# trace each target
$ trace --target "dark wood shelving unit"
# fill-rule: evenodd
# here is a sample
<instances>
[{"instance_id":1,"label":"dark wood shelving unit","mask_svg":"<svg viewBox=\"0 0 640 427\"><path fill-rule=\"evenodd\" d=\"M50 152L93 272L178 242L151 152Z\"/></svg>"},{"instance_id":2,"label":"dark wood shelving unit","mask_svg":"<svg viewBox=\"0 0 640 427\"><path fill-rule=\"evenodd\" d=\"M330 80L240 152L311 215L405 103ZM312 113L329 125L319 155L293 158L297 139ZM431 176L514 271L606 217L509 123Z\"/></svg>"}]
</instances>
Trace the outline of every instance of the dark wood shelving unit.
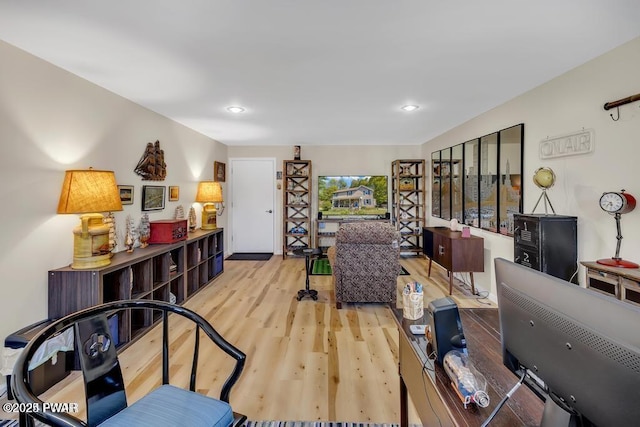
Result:
<instances>
[{"instance_id":1,"label":"dark wood shelving unit","mask_svg":"<svg viewBox=\"0 0 640 427\"><path fill-rule=\"evenodd\" d=\"M223 272L224 245L223 229L200 230L190 233L187 240L169 244L151 245L145 248L136 248L133 253L121 252L115 254L110 265L96 269L84 270L76 270L66 267L49 271L48 282L48 316L52 319L60 318L70 313L107 302L129 299L154 300L171 302L175 297L175 304L181 304ZM159 318L159 313L153 313L148 310L131 310L119 312L110 318L112 333L117 339L116 345L121 349L149 330Z\"/></svg>"},{"instance_id":2,"label":"dark wood shelving unit","mask_svg":"<svg viewBox=\"0 0 640 427\"><path fill-rule=\"evenodd\" d=\"M425 164L424 159L410 159L408 160L396 160L391 163L392 177L392 222L401 234L400 249L402 255L409 255L422 256L421 238L420 234L425 222L425 199L426 195Z\"/></svg>"},{"instance_id":3,"label":"dark wood shelving unit","mask_svg":"<svg viewBox=\"0 0 640 427\"><path fill-rule=\"evenodd\" d=\"M311 160L283 160L283 167L283 259L293 255L293 250L311 247L312 232L311 227L312 165Z\"/></svg>"}]
</instances>

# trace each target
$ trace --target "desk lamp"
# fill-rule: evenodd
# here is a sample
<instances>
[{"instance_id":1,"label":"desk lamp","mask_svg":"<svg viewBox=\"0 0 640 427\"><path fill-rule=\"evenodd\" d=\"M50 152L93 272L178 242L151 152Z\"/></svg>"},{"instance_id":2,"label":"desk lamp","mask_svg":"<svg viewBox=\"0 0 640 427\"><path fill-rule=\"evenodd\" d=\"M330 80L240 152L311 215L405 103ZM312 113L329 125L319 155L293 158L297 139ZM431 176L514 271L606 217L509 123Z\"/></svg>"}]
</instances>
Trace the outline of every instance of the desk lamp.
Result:
<instances>
[{"instance_id":1,"label":"desk lamp","mask_svg":"<svg viewBox=\"0 0 640 427\"><path fill-rule=\"evenodd\" d=\"M212 230L217 228L216 221L216 217L222 214L224 208L222 190L220 183L212 181L199 181L196 197L196 202L203 203L202 218L202 223L201 228L204 230ZM220 205L219 212L215 205Z\"/></svg>"},{"instance_id":2,"label":"desk lamp","mask_svg":"<svg viewBox=\"0 0 640 427\"><path fill-rule=\"evenodd\" d=\"M80 214L81 224L74 228L74 253L71 268L76 269L91 269L105 266L111 263L111 254L109 246L109 227L103 223L103 215L96 212L119 211L123 210L113 171L90 170L66 170L57 210L58 214Z\"/></svg>"}]
</instances>

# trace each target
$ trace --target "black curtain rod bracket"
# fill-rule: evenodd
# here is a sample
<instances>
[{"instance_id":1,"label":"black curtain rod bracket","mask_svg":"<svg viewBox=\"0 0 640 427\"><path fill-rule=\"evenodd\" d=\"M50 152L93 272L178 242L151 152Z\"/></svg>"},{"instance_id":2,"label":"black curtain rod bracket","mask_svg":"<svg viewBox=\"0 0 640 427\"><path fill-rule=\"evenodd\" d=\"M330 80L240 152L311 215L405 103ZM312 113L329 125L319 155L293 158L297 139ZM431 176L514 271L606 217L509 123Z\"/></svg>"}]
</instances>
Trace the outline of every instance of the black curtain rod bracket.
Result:
<instances>
[{"instance_id":1,"label":"black curtain rod bracket","mask_svg":"<svg viewBox=\"0 0 640 427\"><path fill-rule=\"evenodd\" d=\"M616 107L617 113L617 118L615 118L611 112L610 116L613 121L618 121L620 118L619 107L623 105L637 101L640 101L640 94L636 94L622 99L605 103L603 107L605 111Z\"/></svg>"}]
</instances>

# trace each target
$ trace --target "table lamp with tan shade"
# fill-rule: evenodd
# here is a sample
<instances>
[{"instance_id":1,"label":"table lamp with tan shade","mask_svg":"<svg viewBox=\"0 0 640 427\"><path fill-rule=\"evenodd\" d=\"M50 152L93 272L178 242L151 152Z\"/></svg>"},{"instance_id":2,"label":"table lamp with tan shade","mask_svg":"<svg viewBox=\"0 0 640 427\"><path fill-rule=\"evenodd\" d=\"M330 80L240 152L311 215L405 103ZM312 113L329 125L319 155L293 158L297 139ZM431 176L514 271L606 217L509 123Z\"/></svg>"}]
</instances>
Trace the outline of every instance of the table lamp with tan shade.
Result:
<instances>
[{"instance_id":1,"label":"table lamp with tan shade","mask_svg":"<svg viewBox=\"0 0 640 427\"><path fill-rule=\"evenodd\" d=\"M223 201L222 188L219 182L209 181L199 181L196 197L196 202L203 203L202 218L202 223L201 228L204 230L212 230L217 228L216 219L217 216L222 214L224 207ZM220 204L220 208L218 211L216 204Z\"/></svg>"},{"instance_id":2,"label":"table lamp with tan shade","mask_svg":"<svg viewBox=\"0 0 640 427\"><path fill-rule=\"evenodd\" d=\"M80 214L81 224L74 228L74 253L71 268L76 269L91 269L105 266L111 264L111 253L109 245L109 228L103 221L103 215L99 212L122 211L122 205L113 171L94 170L91 168L87 170L66 170L57 210L58 214Z\"/></svg>"}]
</instances>

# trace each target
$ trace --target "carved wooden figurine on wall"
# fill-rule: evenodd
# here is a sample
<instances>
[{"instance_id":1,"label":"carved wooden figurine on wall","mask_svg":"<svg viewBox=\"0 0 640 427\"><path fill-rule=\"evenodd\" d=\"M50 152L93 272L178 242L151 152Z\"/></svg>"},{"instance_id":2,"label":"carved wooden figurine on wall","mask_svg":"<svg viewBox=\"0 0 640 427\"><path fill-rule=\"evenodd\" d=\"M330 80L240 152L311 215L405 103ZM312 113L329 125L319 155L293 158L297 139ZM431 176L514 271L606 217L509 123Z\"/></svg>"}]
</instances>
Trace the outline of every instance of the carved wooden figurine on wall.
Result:
<instances>
[{"instance_id":1,"label":"carved wooden figurine on wall","mask_svg":"<svg viewBox=\"0 0 640 427\"><path fill-rule=\"evenodd\" d=\"M161 181L165 179L166 175L166 164L164 160L164 152L160 147L159 140L154 143L148 143L142 156L134 170L136 174L142 177L143 180L148 180Z\"/></svg>"}]
</instances>

